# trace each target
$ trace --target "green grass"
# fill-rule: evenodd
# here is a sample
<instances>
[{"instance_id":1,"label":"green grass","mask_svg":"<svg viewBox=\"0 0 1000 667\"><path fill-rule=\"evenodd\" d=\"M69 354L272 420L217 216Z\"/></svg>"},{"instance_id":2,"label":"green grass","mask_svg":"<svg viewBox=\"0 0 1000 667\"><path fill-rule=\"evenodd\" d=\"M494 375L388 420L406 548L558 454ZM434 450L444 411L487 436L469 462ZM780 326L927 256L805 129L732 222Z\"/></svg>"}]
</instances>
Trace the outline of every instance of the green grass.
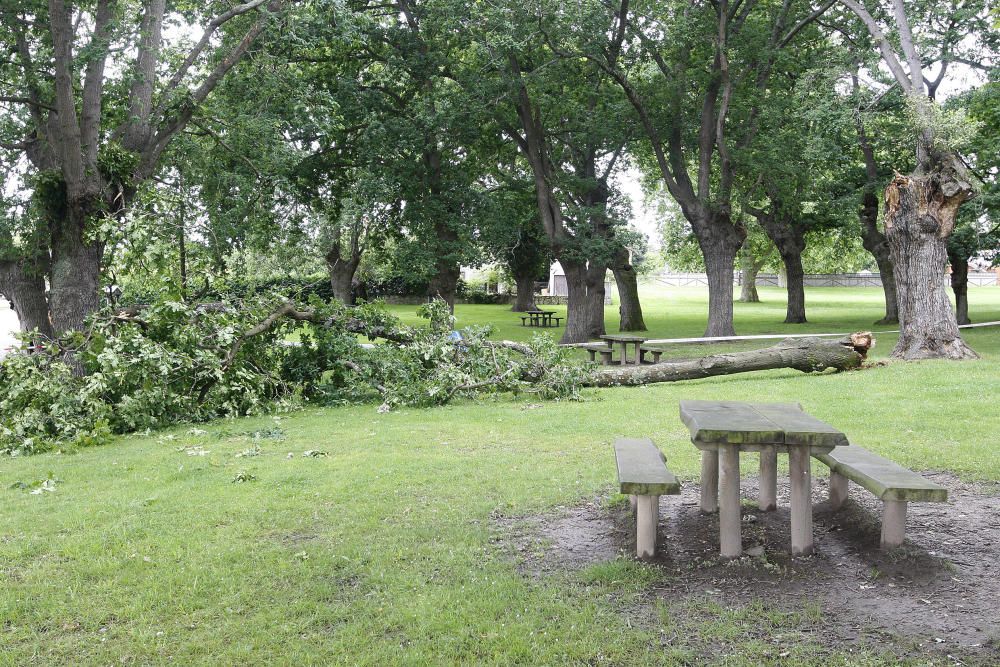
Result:
<instances>
[{"instance_id":1,"label":"green grass","mask_svg":"<svg viewBox=\"0 0 1000 667\"><path fill-rule=\"evenodd\" d=\"M761 303L734 303L734 318L737 334L782 334L851 332L861 330L886 330L898 327L872 324L884 315L882 291L878 289L809 288L806 297L808 324L784 325L785 307L784 290L777 288L759 288ZM640 289L645 320L650 338L698 337L703 335L707 316L707 290L695 288L668 288L644 284ZM547 333L559 337L564 328L534 328L520 326L520 313L510 312L509 306L481 305L459 305L456 310L457 326L491 324L496 329L497 337L523 341L536 333ZM1000 288L970 288L970 314L975 321L1000 320ZM406 323L418 324L422 321L416 314L415 306L389 306L391 310ZM618 328L618 309L616 300L614 305L605 308L605 322L608 332L616 332ZM546 310L556 311L561 316L565 316L566 306L545 306Z\"/></svg>"},{"instance_id":2,"label":"green grass","mask_svg":"<svg viewBox=\"0 0 1000 667\"><path fill-rule=\"evenodd\" d=\"M1000 329L977 329L966 338L984 357L977 362L890 363L859 372L814 376L783 370L691 382L587 392L583 403L537 403L527 396L378 415L374 406L311 409L286 415L236 420L120 439L107 447L0 461L0 664L509 664L655 664L699 661L699 647L723 641L731 664L782 663L743 633L750 616L779 612L698 605L694 635L663 643L685 609L661 605L640 619L630 612L664 573L655 568L623 561L534 577L520 573L494 517L537 513L597 496L610 499L614 470L608 442L620 435L646 435L657 441L681 479L695 479L699 461L676 414L679 398L800 401L808 411L840 427L854 441L916 469L947 469L969 480L1000 479L1000 454L991 440L1000 429L1000 413L992 403L1000 391ZM736 306L739 333L866 330L879 315L880 294L874 290L809 290L810 325L782 326L784 308L775 291L763 290L764 304ZM655 337L700 335L704 325L704 294L678 289L669 297L646 299L647 321ZM894 656L854 645L852 654L833 655L804 635L787 648L797 664L896 664ZM509 310L494 306L460 306L459 326L494 320L502 337L523 338L531 334ZM1000 319L1000 289L982 288L971 292L971 312L978 321ZM815 614L803 612L770 620L787 635L816 626ZM9 486L43 480L52 472L56 491L35 494ZM894 340L884 335L877 349L887 355ZM257 444L260 455L235 457ZM305 450L323 450L328 456L303 457Z\"/></svg>"}]
</instances>

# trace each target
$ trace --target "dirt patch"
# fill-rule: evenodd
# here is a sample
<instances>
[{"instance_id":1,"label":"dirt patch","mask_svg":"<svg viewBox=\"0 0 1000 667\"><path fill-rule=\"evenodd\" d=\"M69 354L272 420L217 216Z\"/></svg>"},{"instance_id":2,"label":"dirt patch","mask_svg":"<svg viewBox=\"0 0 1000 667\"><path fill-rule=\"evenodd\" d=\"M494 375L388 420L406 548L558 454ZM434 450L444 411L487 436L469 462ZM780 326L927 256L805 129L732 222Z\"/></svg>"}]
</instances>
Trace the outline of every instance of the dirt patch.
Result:
<instances>
[{"instance_id":1,"label":"dirt patch","mask_svg":"<svg viewBox=\"0 0 1000 667\"><path fill-rule=\"evenodd\" d=\"M658 555L653 563L665 575L652 587L648 601L680 606L707 600L731 610L759 604L790 613L815 608L818 621L804 639L834 648L853 642L874 643L899 655L932 655L951 662L1000 664L1000 494L998 488L970 485L947 473L928 473L924 475L949 488L948 503L913 503L908 509L906 546L889 554L879 550L881 502L852 484L851 500L835 513L824 506L826 479L814 479L815 556L791 559L787 483L779 484L779 510L761 513L750 500L743 500L743 558L727 563L718 558L718 517L700 514L698 484L687 483L681 495L661 498ZM601 498L580 506L561 508L549 515L500 520L502 538L517 554L521 570L528 576L542 576L554 570L572 571L634 554L634 530L627 506L609 507ZM756 479L743 479L743 499L756 499Z\"/></svg>"}]
</instances>

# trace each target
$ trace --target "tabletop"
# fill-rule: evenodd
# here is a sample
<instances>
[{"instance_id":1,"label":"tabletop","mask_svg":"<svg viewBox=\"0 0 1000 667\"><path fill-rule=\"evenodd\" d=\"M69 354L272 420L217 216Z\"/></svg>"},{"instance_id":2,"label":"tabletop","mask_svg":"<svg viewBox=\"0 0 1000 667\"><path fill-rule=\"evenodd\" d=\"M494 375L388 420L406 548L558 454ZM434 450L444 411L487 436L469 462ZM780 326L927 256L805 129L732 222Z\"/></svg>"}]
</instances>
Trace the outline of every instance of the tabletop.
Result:
<instances>
[{"instance_id":1,"label":"tabletop","mask_svg":"<svg viewBox=\"0 0 1000 667\"><path fill-rule=\"evenodd\" d=\"M603 340L614 342L643 342L649 339L648 338L639 336L624 334L606 334L599 337Z\"/></svg>"},{"instance_id":2,"label":"tabletop","mask_svg":"<svg viewBox=\"0 0 1000 667\"><path fill-rule=\"evenodd\" d=\"M789 446L806 446L829 451L836 447L849 445L846 435L824 422L803 411L801 405L794 403L753 403L734 401L708 401L686 400L680 402L680 415L683 422L690 430L692 441L696 444L778 445Z\"/></svg>"}]
</instances>

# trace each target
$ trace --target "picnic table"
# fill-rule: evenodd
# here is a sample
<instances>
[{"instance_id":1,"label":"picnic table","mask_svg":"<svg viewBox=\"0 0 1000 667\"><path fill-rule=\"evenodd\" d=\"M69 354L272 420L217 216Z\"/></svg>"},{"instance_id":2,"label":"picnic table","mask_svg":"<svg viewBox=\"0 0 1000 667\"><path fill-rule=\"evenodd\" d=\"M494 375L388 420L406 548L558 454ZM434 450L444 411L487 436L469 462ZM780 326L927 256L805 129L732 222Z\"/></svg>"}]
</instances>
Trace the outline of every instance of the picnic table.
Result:
<instances>
[{"instance_id":1,"label":"picnic table","mask_svg":"<svg viewBox=\"0 0 1000 667\"><path fill-rule=\"evenodd\" d=\"M608 348L612 349L616 343L620 346L620 365L627 365L628 359L627 350L629 345L634 345L634 352L633 363L639 365L641 362L640 346L649 338L628 334L606 334L599 337L607 344Z\"/></svg>"},{"instance_id":2,"label":"picnic table","mask_svg":"<svg viewBox=\"0 0 1000 667\"><path fill-rule=\"evenodd\" d=\"M705 512L719 511L720 535L720 554L726 558L735 558L742 554L739 457L741 451L760 452L760 482L759 507L768 512L776 508L777 454L789 455L791 532L792 555L812 554L813 546L810 461L813 454L823 454L850 444L844 434L803 411L798 403L750 403L734 401L680 401L680 417L690 431L692 443L702 451L701 488L701 509Z\"/></svg>"},{"instance_id":3,"label":"picnic table","mask_svg":"<svg viewBox=\"0 0 1000 667\"><path fill-rule=\"evenodd\" d=\"M555 318L553 317L557 311L550 311L538 310L536 311L526 311L526 315L521 316L522 326L541 327L548 327L559 326L562 317Z\"/></svg>"}]
</instances>

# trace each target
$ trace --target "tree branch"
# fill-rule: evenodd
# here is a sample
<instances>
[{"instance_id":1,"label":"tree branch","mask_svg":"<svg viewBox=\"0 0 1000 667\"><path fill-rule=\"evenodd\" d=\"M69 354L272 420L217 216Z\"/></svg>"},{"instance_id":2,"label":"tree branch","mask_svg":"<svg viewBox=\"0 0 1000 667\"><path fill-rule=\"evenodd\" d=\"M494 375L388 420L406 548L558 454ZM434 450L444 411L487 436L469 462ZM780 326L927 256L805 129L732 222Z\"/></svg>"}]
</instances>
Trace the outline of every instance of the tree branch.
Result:
<instances>
[{"instance_id":1,"label":"tree branch","mask_svg":"<svg viewBox=\"0 0 1000 667\"><path fill-rule=\"evenodd\" d=\"M919 93L923 92L924 83L921 59L917 53L911 28L905 12L903 0L893 0L893 12L900 38L900 42L903 52L908 64L912 91Z\"/></svg>"},{"instance_id":2,"label":"tree branch","mask_svg":"<svg viewBox=\"0 0 1000 667\"><path fill-rule=\"evenodd\" d=\"M157 66L159 62L162 39L162 27L165 10L165 0L150 0L142 19L140 31L141 35L136 63L136 73L130 91L130 105L124 131L124 145L131 150L139 151L148 139L150 129L149 124L152 112L152 100Z\"/></svg>"},{"instance_id":3,"label":"tree branch","mask_svg":"<svg viewBox=\"0 0 1000 667\"><path fill-rule=\"evenodd\" d=\"M57 111L56 107L49 104L43 103L35 99L31 98L15 96L0 96L0 102L26 105L40 109L44 109L55 112Z\"/></svg>"},{"instance_id":4,"label":"tree branch","mask_svg":"<svg viewBox=\"0 0 1000 667\"><path fill-rule=\"evenodd\" d=\"M263 176L259 170L247 156L237 151L227 144L227 142L213 130L197 120L192 120L191 123L202 130L216 141L221 146L245 163L254 173L258 180L262 180Z\"/></svg>"},{"instance_id":5,"label":"tree branch","mask_svg":"<svg viewBox=\"0 0 1000 667\"><path fill-rule=\"evenodd\" d=\"M181 65L168 82L163 92L164 99L181 83L190 68L199 57L210 42L213 35L218 28L231 19L249 12L265 4L268 0L251 0L235 7L213 19L207 27L198 43L191 50ZM158 107L157 111L162 111Z\"/></svg>"},{"instance_id":6,"label":"tree branch","mask_svg":"<svg viewBox=\"0 0 1000 667\"><path fill-rule=\"evenodd\" d=\"M217 86L225 75L242 57L265 28L268 18L262 16L248 31L240 41L225 58L220 61L209 75L191 95L191 100L182 107L173 118L163 122L143 153L138 172L141 174L151 174L160 156L174 135L185 127L193 116L195 110ZM275 12L281 6L282 0L269 0L268 12ZM265 0L255 0L239 7L258 6Z\"/></svg>"},{"instance_id":7,"label":"tree branch","mask_svg":"<svg viewBox=\"0 0 1000 667\"><path fill-rule=\"evenodd\" d=\"M85 72L82 95L80 125L81 143L84 154L84 163L89 171L96 174L104 81L104 74L110 43L115 0L98 0L95 15L95 22L92 37L87 47L91 52L88 58Z\"/></svg>"},{"instance_id":8,"label":"tree branch","mask_svg":"<svg viewBox=\"0 0 1000 667\"><path fill-rule=\"evenodd\" d=\"M81 140L81 133L76 113L73 73L72 44L74 34L69 11L62 0L49 0L50 28L52 43L54 66L54 83L56 96L57 120L56 128L58 132L56 151L60 158L62 174L67 186L67 193L71 198L79 196L82 190L84 177L84 167Z\"/></svg>"},{"instance_id":9,"label":"tree branch","mask_svg":"<svg viewBox=\"0 0 1000 667\"><path fill-rule=\"evenodd\" d=\"M778 48L784 48L787 44L791 42L800 31L811 23L815 21L820 17L831 7L836 3L836 0L827 0L815 10L801 20L787 32L783 38L777 44Z\"/></svg>"},{"instance_id":10,"label":"tree branch","mask_svg":"<svg viewBox=\"0 0 1000 667\"><path fill-rule=\"evenodd\" d=\"M892 46L878 24L869 12L856 0L838 0L849 9L863 22L878 46L883 60L889 68L896 80L905 92L909 93L913 88L912 83L903 68Z\"/></svg>"}]
</instances>

